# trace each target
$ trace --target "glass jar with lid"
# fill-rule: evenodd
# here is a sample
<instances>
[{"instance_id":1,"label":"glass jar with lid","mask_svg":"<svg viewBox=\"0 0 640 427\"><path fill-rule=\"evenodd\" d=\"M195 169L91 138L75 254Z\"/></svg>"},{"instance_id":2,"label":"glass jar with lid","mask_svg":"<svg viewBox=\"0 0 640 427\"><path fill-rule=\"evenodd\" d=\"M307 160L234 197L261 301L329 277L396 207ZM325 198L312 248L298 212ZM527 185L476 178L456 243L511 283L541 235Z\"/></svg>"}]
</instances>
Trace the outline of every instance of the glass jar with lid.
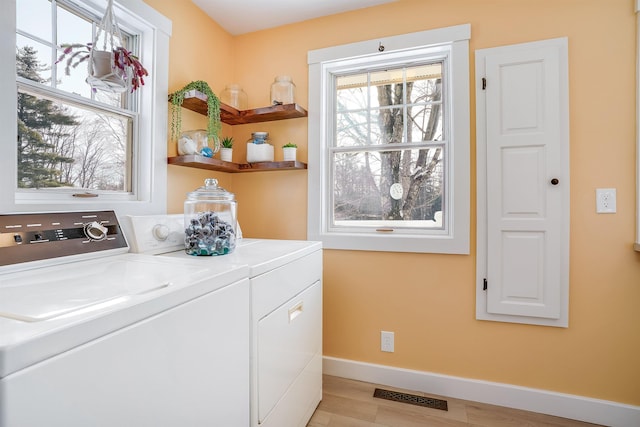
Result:
<instances>
[{"instance_id":1,"label":"glass jar with lid","mask_svg":"<svg viewBox=\"0 0 640 427\"><path fill-rule=\"evenodd\" d=\"M218 137L209 138L206 130L202 129L197 130L191 130L182 132L178 140L177 150L179 155L187 155L198 154L207 157L211 157L220 150L220 143Z\"/></svg>"},{"instance_id":2,"label":"glass jar with lid","mask_svg":"<svg viewBox=\"0 0 640 427\"><path fill-rule=\"evenodd\" d=\"M271 101L274 105L291 104L295 102L295 85L293 82L291 77L283 75L281 76L276 76L271 86Z\"/></svg>"},{"instance_id":3,"label":"glass jar with lid","mask_svg":"<svg viewBox=\"0 0 640 427\"><path fill-rule=\"evenodd\" d=\"M237 204L234 194L229 192L218 186L217 179L210 178L205 180L205 185L188 194L184 206L185 246L185 252L190 255L199 256L225 255L233 252L236 245L237 215Z\"/></svg>"},{"instance_id":4,"label":"glass jar with lid","mask_svg":"<svg viewBox=\"0 0 640 427\"><path fill-rule=\"evenodd\" d=\"M241 87L237 84L228 84L222 92L220 97L220 101L239 110L243 110L247 109L248 101L247 95Z\"/></svg>"},{"instance_id":5,"label":"glass jar with lid","mask_svg":"<svg viewBox=\"0 0 640 427\"><path fill-rule=\"evenodd\" d=\"M273 145L269 143L269 136L268 132L253 132L251 138L247 142L247 163L268 162L274 161L274 149Z\"/></svg>"}]
</instances>

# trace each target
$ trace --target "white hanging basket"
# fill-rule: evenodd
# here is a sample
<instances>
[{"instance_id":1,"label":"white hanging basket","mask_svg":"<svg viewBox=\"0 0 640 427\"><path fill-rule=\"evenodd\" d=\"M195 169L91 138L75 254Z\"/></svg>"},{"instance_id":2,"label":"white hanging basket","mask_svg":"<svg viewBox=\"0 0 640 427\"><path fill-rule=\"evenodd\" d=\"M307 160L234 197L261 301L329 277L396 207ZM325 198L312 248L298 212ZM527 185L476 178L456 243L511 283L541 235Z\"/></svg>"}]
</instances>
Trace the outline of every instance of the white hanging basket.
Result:
<instances>
[{"instance_id":1,"label":"white hanging basket","mask_svg":"<svg viewBox=\"0 0 640 427\"><path fill-rule=\"evenodd\" d=\"M129 88L127 72L116 65L114 58L114 51L118 48L123 47L123 39L113 11L113 0L109 0L102 21L98 24L97 29L90 53L87 82L94 90L100 90L115 93L123 93ZM103 36L102 44L100 44L101 36Z\"/></svg>"},{"instance_id":2,"label":"white hanging basket","mask_svg":"<svg viewBox=\"0 0 640 427\"><path fill-rule=\"evenodd\" d=\"M125 92L128 88L126 72L114 66L114 56L113 52L105 51L96 51L92 50L90 60L89 71L89 75L86 80L89 85L94 89L99 90L116 93L120 93Z\"/></svg>"}]
</instances>

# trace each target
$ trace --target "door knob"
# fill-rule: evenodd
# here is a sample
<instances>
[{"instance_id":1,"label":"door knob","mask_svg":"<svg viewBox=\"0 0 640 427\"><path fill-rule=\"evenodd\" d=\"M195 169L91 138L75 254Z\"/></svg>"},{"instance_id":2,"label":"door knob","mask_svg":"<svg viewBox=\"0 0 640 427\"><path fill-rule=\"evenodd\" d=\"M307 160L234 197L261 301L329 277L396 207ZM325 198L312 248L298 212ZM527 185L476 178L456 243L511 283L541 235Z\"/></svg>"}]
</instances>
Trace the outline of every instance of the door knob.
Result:
<instances>
[{"instance_id":1,"label":"door knob","mask_svg":"<svg viewBox=\"0 0 640 427\"><path fill-rule=\"evenodd\" d=\"M554 179L551 179L550 183L553 185L557 185L559 184L559 180L556 178L552 178Z\"/></svg>"}]
</instances>

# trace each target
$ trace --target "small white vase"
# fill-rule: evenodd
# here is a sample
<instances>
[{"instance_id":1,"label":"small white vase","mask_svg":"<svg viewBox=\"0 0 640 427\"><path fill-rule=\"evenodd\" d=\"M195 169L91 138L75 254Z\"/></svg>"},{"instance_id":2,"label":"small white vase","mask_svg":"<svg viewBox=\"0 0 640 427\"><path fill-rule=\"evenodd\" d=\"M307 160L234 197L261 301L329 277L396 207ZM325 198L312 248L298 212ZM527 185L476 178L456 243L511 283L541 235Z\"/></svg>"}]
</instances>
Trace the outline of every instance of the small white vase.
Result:
<instances>
[{"instance_id":1,"label":"small white vase","mask_svg":"<svg viewBox=\"0 0 640 427\"><path fill-rule=\"evenodd\" d=\"M220 159L223 161L232 162L232 153L233 149L231 148L226 148L222 147L220 150Z\"/></svg>"},{"instance_id":2,"label":"small white vase","mask_svg":"<svg viewBox=\"0 0 640 427\"><path fill-rule=\"evenodd\" d=\"M297 148L295 147L283 147L283 155L284 161L296 161L297 152Z\"/></svg>"}]
</instances>

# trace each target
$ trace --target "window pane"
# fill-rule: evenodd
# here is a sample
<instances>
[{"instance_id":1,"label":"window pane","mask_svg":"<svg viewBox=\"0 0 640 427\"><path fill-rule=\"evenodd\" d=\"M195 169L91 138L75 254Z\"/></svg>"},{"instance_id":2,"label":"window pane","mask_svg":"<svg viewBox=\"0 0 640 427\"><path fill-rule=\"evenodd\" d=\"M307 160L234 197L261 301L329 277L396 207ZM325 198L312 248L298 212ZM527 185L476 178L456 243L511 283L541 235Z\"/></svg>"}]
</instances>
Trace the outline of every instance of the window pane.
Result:
<instances>
[{"instance_id":1,"label":"window pane","mask_svg":"<svg viewBox=\"0 0 640 427\"><path fill-rule=\"evenodd\" d=\"M57 44L60 45L64 44L85 43L91 42L93 38L92 29L92 24L88 19L79 16L59 6L57 8Z\"/></svg>"},{"instance_id":2,"label":"window pane","mask_svg":"<svg viewBox=\"0 0 640 427\"><path fill-rule=\"evenodd\" d=\"M444 147L439 146L431 148L377 152L369 151L334 153L333 226L361 227L382 226L412 228L442 228Z\"/></svg>"},{"instance_id":3,"label":"window pane","mask_svg":"<svg viewBox=\"0 0 640 427\"><path fill-rule=\"evenodd\" d=\"M442 63L438 63L430 64L407 68L406 74L408 89L408 103L428 103L442 100Z\"/></svg>"},{"instance_id":4,"label":"window pane","mask_svg":"<svg viewBox=\"0 0 640 427\"><path fill-rule=\"evenodd\" d=\"M433 141L439 141L443 140L442 104L430 104L432 105L408 107L408 112L410 119L410 142Z\"/></svg>"},{"instance_id":5,"label":"window pane","mask_svg":"<svg viewBox=\"0 0 640 427\"><path fill-rule=\"evenodd\" d=\"M363 146L370 145L369 139L368 112L366 111L355 111L357 112L341 113L337 114L336 139L336 147L342 147Z\"/></svg>"},{"instance_id":6,"label":"window pane","mask_svg":"<svg viewBox=\"0 0 640 427\"><path fill-rule=\"evenodd\" d=\"M371 111L371 124L372 142L380 144L401 143L405 140L403 136L404 130L403 108L385 108Z\"/></svg>"},{"instance_id":7,"label":"window pane","mask_svg":"<svg viewBox=\"0 0 640 427\"><path fill-rule=\"evenodd\" d=\"M92 95L92 89L86 81L88 70L88 63L85 61L75 66L68 66L66 60L57 64L57 81L56 87L69 93L73 93L90 99Z\"/></svg>"},{"instance_id":8,"label":"window pane","mask_svg":"<svg viewBox=\"0 0 640 427\"><path fill-rule=\"evenodd\" d=\"M24 32L48 42L52 42L52 36L51 25L52 21L51 14L51 4L49 0L16 0L16 24L18 30Z\"/></svg>"},{"instance_id":9,"label":"window pane","mask_svg":"<svg viewBox=\"0 0 640 427\"><path fill-rule=\"evenodd\" d=\"M51 48L35 41L19 35L16 38L17 47L16 56L16 74L21 77L43 84L51 85Z\"/></svg>"},{"instance_id":10,"label":"window pane","mask_svg":"<svg viewBox=\"0 0 640 427\"><path fill-rule=\"evenodd\" d=\"M371 73L372 106L401 105L405 103L403 80L404 78L403 69L397 69L393 70L387 70L379 72Z\"/></svg>"},{"instance_id":11,"label":"window pane","mask_svg":"<svg viewBox=\"0 0 640 427\"><path fill-rule=\"evenodd\" d=\"M131 145L132 117L95 110L85 106L67 103L20 89L18 96L18 188L54 188L67 187L90 190L131 191Z\"/></svg>"},{"instance_id":12,"label":"window pane","mask_svg":"<svg viewBox=\"0 0 640 427\"><path fill-rule=\"evenodd\" d=\"M356 110L369 108L368 107L367 74L361 75L349 76L345 76L337 77L336 81L337 89L337 95L336 99L337 103L337 111Z\"/></svg>"}]
</instances>

